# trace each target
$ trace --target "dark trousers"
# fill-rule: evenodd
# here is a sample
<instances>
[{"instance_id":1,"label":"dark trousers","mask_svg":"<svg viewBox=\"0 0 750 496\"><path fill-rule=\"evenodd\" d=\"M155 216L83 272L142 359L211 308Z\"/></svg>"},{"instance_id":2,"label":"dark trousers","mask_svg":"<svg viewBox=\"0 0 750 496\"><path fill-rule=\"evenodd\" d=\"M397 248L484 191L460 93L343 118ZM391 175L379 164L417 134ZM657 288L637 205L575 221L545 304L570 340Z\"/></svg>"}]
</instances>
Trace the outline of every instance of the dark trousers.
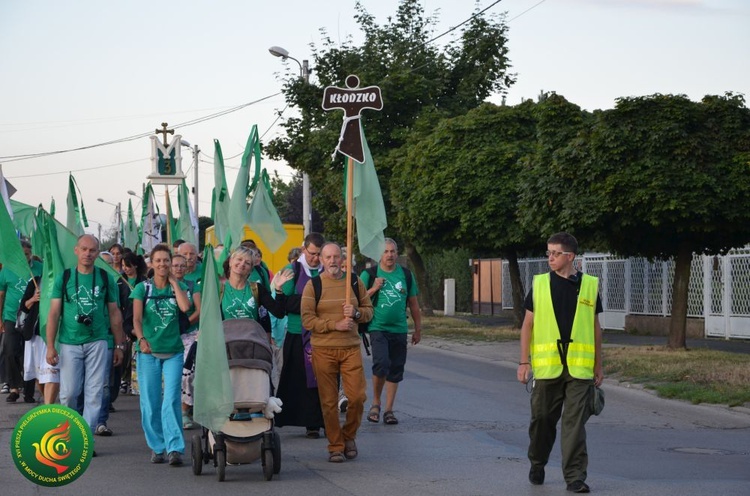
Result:
<instances>
[{"instance_id":1,"label":"dark trousers","mask_svg":"<svg viewBox=\"0 0 750 496\"><path fill-rule=\"evenodd\" d=\"M591 414L588 400L593 380L584 380L573 378L565 368L560 378L536 380L531 397L531 421L529 429L530 442L528 456L532 466L544 467L547 463L556 438L556 426L562 416L561 433L562 469L566 484L577 480L586 481L588 458L587 452L585 424Z\"/></svg>"},{"instance_id":2,"label":"dark trousers","mask_svg":"<svg viewBox=\"0 0 750 496\"><path fill-rule=\"evenodd\" d=\"M3 356L5 364L5 380L11 388L24 389L23 373L24 353L24 341L20 332L15 329L15 322L9 321L4 321Z\"/></svg>"}]
</instances>

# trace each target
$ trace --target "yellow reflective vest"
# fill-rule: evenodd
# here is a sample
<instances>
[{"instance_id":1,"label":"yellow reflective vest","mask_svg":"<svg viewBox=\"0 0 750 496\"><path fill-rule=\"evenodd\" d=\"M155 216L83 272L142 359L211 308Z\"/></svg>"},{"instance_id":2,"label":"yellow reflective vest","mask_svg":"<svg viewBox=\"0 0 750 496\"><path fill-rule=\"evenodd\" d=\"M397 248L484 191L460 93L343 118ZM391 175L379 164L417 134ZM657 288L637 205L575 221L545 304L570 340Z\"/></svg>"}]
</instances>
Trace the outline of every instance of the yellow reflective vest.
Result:
<instances>
[{"instance_id":1,"label":"yellow reflective vest","mask_svg":"<svg viewBox=\"0 0 750 496\"><path fill-rule=\"evenodd\" d=\"M558 347L558 341L561 337L552 302L550 284L550 273L536 275L533 280L533 293L534 317L531 344L531 364L535 379L550 379L559 377L562 373L563 367ZM583 273L571 335L571 342L568 346L567 359L568 370L571 376L580 379L592 379L594 375L595 353L595 315L598 287L598 278Z\"/></svg>"}]
</instances>

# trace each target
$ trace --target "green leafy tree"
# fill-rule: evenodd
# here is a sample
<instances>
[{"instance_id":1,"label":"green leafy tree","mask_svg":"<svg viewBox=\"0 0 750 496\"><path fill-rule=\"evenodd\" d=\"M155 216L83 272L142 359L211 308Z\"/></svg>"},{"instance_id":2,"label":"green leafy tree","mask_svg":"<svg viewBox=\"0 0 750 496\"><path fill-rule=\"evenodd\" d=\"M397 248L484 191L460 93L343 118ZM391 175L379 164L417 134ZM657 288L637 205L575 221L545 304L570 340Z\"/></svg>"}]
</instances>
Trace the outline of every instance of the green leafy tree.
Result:
<instances>
[{"instance_id":1,"label":"green leafy tree","mask_svg":"<svg viewBox=\"0 0 750 496\"><path fill-rule=\"evenodd\" d=\"M569 123L564 132L552 129L549 149L540 148L531 163L525 188L526 218L545 219L537 224L549 232L565 229L581 233L593 242L599 242L620 255L676 260L668 344L669 348L684 348L690 266L693 254L719 254L750 242L750 111L741 95L707 96L700 102L692 102L683 95L657 95L618 99L615 109L595 113L587 127L582 124L587 120L561 97L556 99L552 114ZM555 223L558 229L546 229Z\"/></svg>"},{"instance_id":2,"label":"green leafy tree","mask_svg":"<svg viewBox=\"0 0 750 496\"><path fill-rule=\"evenodd\" d=\"M521 159L532 152L536 144L536 127L533 102L527 101L517 106L500 106L484 104L459 117L442 120L433 131L412 144L396 168L392 183L392 199L399 229L420 246L436 248L465 247L478 256L499 254L509 260L514 312L518 326L522 323L524 289L521 282L517 255L538 244L539 238L518 222L517 213Z\"/></svg>"},{"instance_id":3,"label":"green leafy tree","mask_svg":"<svg viewBox=\"0 0 750 496\"><path fill-rule=\"evenodd\" d=\"M317 83L308 84L297 78L285 82L284 93L289 104L299 110L299 116L287 119L282 125L287 135L271 141L266 150L272 158L285 160L292 168L309 174L313 188L318 193L313 200L314 208L324 217L326 237L343 240L346 227L342 192L343 176L343 160L338 157L332 163L331 154L338 140L343 116L341 112L324 112L321 108L323 89L328 86L341 86L349 74L359 75L361 86L378 85L382 90L384 106L381 112L368 111L363 114L363 125L379 176L389 219L394 217L390 202L390 182L396 157L400 154L410 135L430 131L440 118L460 115L477 106L492 93L502 92L514 82L514 76L508 72L506 27L503 19L477 15L463 27L459 37L441 49L430 42L435 23L433 18L425 17L422 3L417 0L403 0L399 5L396 14L381 26L358 2L356 19L364 35L362 45L355 45L350 39L339 44L324 33L320 45L312 44L313 62ZM405 251L413 265L420 284L423 288L424 267L415 245L406 238ZM394 232L388 232L391 237L400 237Z\"/></svg>"}]
</instances>

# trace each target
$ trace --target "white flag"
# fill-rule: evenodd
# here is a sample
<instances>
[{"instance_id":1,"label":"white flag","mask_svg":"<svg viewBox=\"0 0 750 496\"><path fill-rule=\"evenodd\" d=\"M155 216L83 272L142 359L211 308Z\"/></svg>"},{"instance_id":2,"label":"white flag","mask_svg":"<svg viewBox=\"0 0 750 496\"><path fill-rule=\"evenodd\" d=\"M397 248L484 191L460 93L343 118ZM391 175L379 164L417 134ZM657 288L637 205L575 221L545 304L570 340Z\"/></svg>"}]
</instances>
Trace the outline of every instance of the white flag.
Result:
<instances>
[{"instance_id":1,"label":"white flag","mask_svg":"<svg viewBox=\"0 0 750 496\"><path fill-rule=\"evenodd\" d=\"M141 248L147 256L155 246L162 242L161 233L161 224L159 214L154 201L154 193L151 184L149 183L144 193L143 204L143 209L141 223Z\"/></svg>"}]
</instances>

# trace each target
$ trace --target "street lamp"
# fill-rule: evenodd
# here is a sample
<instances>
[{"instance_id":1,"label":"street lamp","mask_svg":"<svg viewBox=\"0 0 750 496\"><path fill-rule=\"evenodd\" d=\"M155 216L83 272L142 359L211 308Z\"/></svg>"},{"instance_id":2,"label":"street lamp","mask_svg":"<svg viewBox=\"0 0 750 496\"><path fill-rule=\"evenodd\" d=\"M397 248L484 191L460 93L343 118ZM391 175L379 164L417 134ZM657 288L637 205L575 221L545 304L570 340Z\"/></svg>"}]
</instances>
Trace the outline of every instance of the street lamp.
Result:
<instances>
[{"instance_id":1,"label":"street lamp","mask_svg":"<svg viewBox=\"0 0 750 496\"><path fill-rule=\"evenodd\" d=\"M101 198L97 198L97 201L114 206L116 209L116 242L119 244L121 241L120 237L121 233L121 203L119 202L116 204L106 201Z\"/></svg>"},{"instance_id":2,"label":"street lamp","mask_svg":"<svg viewBox=\"0 0 750 496\"><path fill-rule=\"evenodd\" d=\"M311 196L309 175L303 171L303 228L305 236L311 232ZM300 76L308 85L310 74L309 63L306 59L301 62L295 58L290 56L287 50L278 46L271 46L268 51L274 56L283 58L282 60L290 59L296 61L300 68Z\"/></svg>"}]
</instances>

